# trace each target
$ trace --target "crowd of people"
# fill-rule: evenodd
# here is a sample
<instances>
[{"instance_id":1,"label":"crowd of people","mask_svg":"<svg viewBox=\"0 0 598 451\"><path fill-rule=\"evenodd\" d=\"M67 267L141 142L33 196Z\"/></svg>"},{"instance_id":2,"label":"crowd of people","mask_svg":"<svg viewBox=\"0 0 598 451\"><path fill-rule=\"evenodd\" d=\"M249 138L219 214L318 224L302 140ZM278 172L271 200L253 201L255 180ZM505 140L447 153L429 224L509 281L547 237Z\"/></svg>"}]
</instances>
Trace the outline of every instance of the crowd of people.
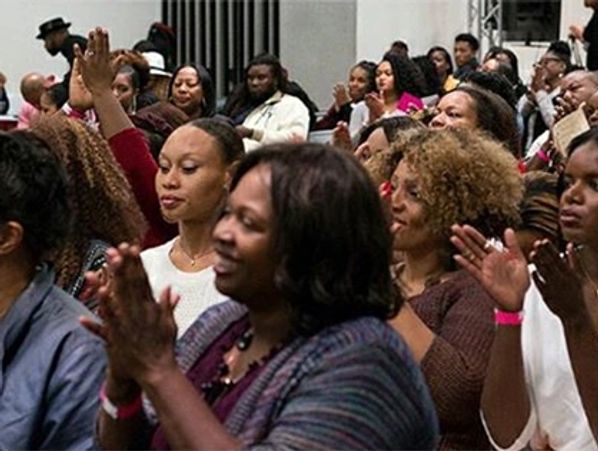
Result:
<instances>
[{"instance_id":1,"label":"crowd of people","mask_svg":"<svg viewBox=\"0 0 598 451\"><path fill-rule=\"evenodd\" d=\"M518 449L598 450L598 196L598 95L598 73L573 64L569 43L554 41L536 64L529 86L520 80L517 55L507 48L494 47L481 57L478 39L466 32L455 37L453 54L439 45L412 59L407 42L395 41L378 61L359 61L348 69L348 81L332 87L332 104L321 113L275 55L259 54L247 64L243 80L226 99L218 99L210 71L196 62L173 63L171 28L154 23L146 39L130 49L111 49L107 29L95 28L85 37L69 34L70 23L58 18L40 24L38 37L51 55L63 54L70 69L61 79L32 71L21 80L23 103L16 128L0 135L0 449ZM564 148L559 125L577 115ZM330 144L315 143L310 133L329 130ZM0 73L0 108L5 79Z\"/></svg>"}]
</instances>

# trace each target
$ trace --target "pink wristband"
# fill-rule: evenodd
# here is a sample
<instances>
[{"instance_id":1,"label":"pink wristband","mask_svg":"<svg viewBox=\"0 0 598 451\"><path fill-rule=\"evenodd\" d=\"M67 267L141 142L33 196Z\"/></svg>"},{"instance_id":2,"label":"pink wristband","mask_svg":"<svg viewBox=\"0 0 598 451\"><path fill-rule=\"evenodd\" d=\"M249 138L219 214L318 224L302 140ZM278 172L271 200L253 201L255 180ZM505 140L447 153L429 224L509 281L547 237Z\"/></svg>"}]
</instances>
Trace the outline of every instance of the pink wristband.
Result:
<instances>
[{"instance_id":1,"label":"pink wristband","mask_svg":"<svg viewBox=\"0 0 598 451\"><path fill-rule=\"evenodd\" d=\"M543 161L544 163L548 163L551 161L550 158L543 149L540 149L536 154L539 160Z\"/></svg>"},{"instance_id":2,"label":"pink wristband","mask_svg":"<svg viewBox=\"0 0 598 451\"><path fill-rule=\"evenodd\" d=\"M515 312L511 312L495 309L495 325L514 326L520 326L523 321L523 311Z\"/></svg>"},{"instance_id":3,"label":"pink wristband","mask_svg":"<svg viewBox=\"0 0 598 451\"><path fill-rule=\"evenodd\" d=\"M134 416L142 410L143 406L142 398L141 394L130 403L128 405L120 406L115 406L106 394L106 385L104 381L101 387L100 392L100 403L102 408L109 416L115 420L120 420L129 418Z\"/></svg>"}]
</instances>

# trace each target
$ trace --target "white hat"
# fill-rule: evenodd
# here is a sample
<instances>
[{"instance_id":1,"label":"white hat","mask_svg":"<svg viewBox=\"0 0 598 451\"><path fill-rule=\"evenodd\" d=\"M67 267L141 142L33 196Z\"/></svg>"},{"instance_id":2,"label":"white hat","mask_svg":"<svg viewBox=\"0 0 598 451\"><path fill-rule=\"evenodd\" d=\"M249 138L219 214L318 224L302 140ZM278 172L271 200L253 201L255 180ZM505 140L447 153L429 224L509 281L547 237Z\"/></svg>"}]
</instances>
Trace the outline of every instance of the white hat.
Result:
<instances>
[{"instance_id":1,"label":"white hat","mask_svg":"<svg viewBox=\"0 0 598 451\"><path fill-rule=\"evenodd\" d=\"M172 76L172 74L165 71L165 64L164 57L160 53L153 51L149 51L151 52L147 52L141 53L149 64L150 68L150 75Z\"/></svg>"}]
</instances>

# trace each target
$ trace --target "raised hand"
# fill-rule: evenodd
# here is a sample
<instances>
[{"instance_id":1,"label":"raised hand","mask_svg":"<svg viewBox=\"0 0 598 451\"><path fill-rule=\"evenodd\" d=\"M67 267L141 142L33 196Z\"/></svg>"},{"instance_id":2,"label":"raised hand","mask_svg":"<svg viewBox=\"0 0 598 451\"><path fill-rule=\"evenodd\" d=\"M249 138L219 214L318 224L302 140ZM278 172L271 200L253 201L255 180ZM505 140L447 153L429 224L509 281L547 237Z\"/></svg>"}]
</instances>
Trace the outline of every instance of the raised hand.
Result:
<instances>
[{"instance_id":1,"label":"raised hand","mask_svg":"<svg viewBox=\"0 0 598 451\"><path fill-rule=\"evenodd\" d=\"M348 93L346 86L342 83L337 83L333 89L333 93L335 108L338 111L346 104L350 103L351 99Z\"/></svg>"},{"instance_id":2,"label":"raised hand","mask_svg":"<svg viewBox=\"0 0 598 451\"><path fill-rule=\"evenodd\" d=\"M555 114L554 119L554 123L556 123L562 119L569 114L573 112L577 109L579 105L577 105L573 102L559 95L556 98Z\"/></svg>"},{"instance_id":3,"label":"raised hand","mask_svg":"<svg viewBox=\"0 0 598 451\"><path fill-rule=\"evenodd\" d=\"M377 93L371 92L366 94L364 99L367 107L369 111L369 123L372 123L383 116L384 112L384 102L382 96Z\"/></svg>"},{"instance_id":4,"label":"raised hand","mask_svg":"<svg viewBox=\"0 0 598 451\"><path fill-rule=\"evenodd\" d=\"M108 31L99 27L89 32L88 39L88 45L84 54L78 46L74 47L76 58L79 62L80 71L84 82L89 91L94 95L110 89L114 76L114 69L110 59L110 49Z\"/></svg>"},{"instance_id":5,"label":"raised hand","mask_svg":"<svg viewBox=\"0 0 598 451\"><path fill-rule=\"evenodd\" d=\"M583 37L584 29L582 26L576 25L571 25L569 28L569 36L581 41L583 41Z\"/></svg>"},{"instance_id":6,"label":"raised hand","mask_svg":"<svg viewBox=\"0 0 598 451\"><path fill-rule=\"evenodd\" d=\"M93 108L93 96L86 86L81 73L79 58L75 58L69 82L69 105L76 110L83 112ZM75 43L76 50L78 47Z\"/></svg>"},{"instance_id":7,"label":"raised hand","mask_svg":"<svg viewBox=\"0 0 598 451\"><path fill-rule=\"evenodd\" d=\"M471 226L454 225L451 229L453 235L450 240L460 253L454 257L458 264L464 268L480 282L495 301L499 309L513 312L522 310L524 296L530 284L530 279L527 267L527 262L518 244L514 231L510 229L506 230L504 235L505 249L498 249L494 246L481 234Z\"/></svg>"},{"instance_id":8,"label":"raised hand","mask_svg":"<svg viewBox=\"0 0 598 451\"><path fill-rule=\"evenodd\" d=\"M534 69L531 80L530 87L531 91L535 93L542 89L546 89L546 71L543 66L537 64L534 65Z\"/></svg>"},{"instance_id":9,"label":"raised hand","mask_svg":"<svg viewBox=\"0 0 598 451\"><path fill-rule=\"evenodd\" d=\"M339 122L333 131L331 141L332 145L340 149L352 152L353 146L347 122Z\"/></svg>"},{"instance_id":10,"label":"raised hand","mask_svg":"<svg viewBox=\"0 0 598 451\"><path fill-rule=\"evenodd\" d=\"M84 319L81 323L92 332L106 340L110 371L113 376L120 380L134 379L141 385L163 368L176 365L174 358L174 343L176 336L176 327L172 313L178 299L168 288L163 292L158 303L154 301L148 281L140 259L138 247L121 244L118 249L108 249L107 254L108 269L111 274L111 283L100 286L96 292L100 301L100 314L103 320L102 326Z\"/></svg>"},{"instance_id":11,"label":"raised hand","mask_svg":"<svg viewBox=\"0 0 598 451\"><path fill-rule=\"evenodd\" d=\"M535 283L542 295L544 301L553 313L559 317L563 322L576 320L580 318L587 318L588 314L584 297L583 270L578 256L572 243L568 244L566 252L566 260L560 257L554 245L547 240L543 240L535 243L531 258L537 269L532 275Z\"/></svg>"}]
</instances>

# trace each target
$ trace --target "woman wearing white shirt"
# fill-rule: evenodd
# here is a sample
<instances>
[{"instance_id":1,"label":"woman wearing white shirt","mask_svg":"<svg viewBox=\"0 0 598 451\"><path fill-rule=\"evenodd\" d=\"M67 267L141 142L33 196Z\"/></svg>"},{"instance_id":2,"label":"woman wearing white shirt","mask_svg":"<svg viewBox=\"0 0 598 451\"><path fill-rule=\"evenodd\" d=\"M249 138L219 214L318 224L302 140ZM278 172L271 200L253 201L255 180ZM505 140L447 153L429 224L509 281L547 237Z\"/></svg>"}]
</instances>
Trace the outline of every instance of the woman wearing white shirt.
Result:
<instances>
[{"instance_id":1,"label":"woman wearing white shirt","mask_svg":"<svg viewBox=\"0 0 598 451\"><path fill-rule=\"evenodd\" d=\"M215 288L212 268L215 257L211 235L212 228L218 218L228 192L228 185L235 164L244 155L243 144L233 127L217 119L199 119L179 128L168 138L159 156L159 170L156 176L156 189L159 197L162 214L167 221L178 224L179 234L174 240L160 246L144 251L141 256L155 299L168 284L181 298L174 311L179 338L205 308L225 299Z\"/></svg>"},{"instance_id":2,"label":"woman wearing white shirt","mask_svg":"<svg viewBox=\"0 0 598 451\"><path fill-rule=\"evenodd\" d=\"M462 253L455 258L480 281L494 298L498 308L496 318L498 326L482 397L482 412L488 435L496 448L514 450L529 446L534 449L577 450L596 450L598 429L598 335L596 328L598 315L598 129L592 129L572 141L563 180L563 192L560 202L560 225L565 239L569 241L566 262L547 241L537 242L531 256L533 282L530 287L530 278L526 262L512 231L505 233L506 248L500 252L471 227L454 226L453 242Z\"/></svg>"}]
</instances>

